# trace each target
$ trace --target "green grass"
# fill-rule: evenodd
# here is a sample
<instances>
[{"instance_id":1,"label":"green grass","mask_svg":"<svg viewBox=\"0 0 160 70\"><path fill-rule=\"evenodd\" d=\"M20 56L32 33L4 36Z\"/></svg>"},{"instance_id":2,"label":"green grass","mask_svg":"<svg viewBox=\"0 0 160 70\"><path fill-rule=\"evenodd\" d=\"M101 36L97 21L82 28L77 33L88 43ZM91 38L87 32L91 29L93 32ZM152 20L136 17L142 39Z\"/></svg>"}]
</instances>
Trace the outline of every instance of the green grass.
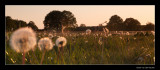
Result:
<instances>
[{"instance_id":1,"label":"green grass","mask_svg":"<svg viewBox=\"0 0 160 70\"><path fill-rule=\"evenodd\" d=\"M154 36L136 36L136 37L131 35L129 36L121 36L124 39L120 39L120 35L119 37L118 35L106 37L102 35L96 36L94 34L88 35L79 35L79 33L72 33L72 36L66 35L65 36L67 40L67 44L64 48L64 52L63 57L61 53L60 56L61 54L59 61L57 61L57 55L58 53L57 48L55 45L52 50L46 52L44 58L43 64L154 64L154 62L153 58L155 53L154 46L155 46L153 40L154 40ZM22 53L17 53L13 50L11 48L9 44L9 41L6 41L5 48L7 49L4 51L8 52L8 56L6 53L6 59L5 57L6 64L22 64ZM27 59L25 63L28 64L39 64L41 60L42 54L42 53L36 45L36 49L35 49L34 53L31 51L27 52L25 57ZM98 41L101 36L102 38L102 45L99 44ZM52 40L54 44L56 42L54 41L58 38L54 36ZM11 59L11 58L15 61L17 62L13 63ZM143 60L139 60L142 56ZM75 35L74 37L74 34L77 34L77 36ZM37 37L39 41L40 38ZM151 56L146 56L148 54ZM102 51L103 49L103 53L102 55ZM11 35L10 33L9 36ZM126 39L128 38L129 40ZM136 38L135 40L133 39Z\"/></svg>"}]
</instances>

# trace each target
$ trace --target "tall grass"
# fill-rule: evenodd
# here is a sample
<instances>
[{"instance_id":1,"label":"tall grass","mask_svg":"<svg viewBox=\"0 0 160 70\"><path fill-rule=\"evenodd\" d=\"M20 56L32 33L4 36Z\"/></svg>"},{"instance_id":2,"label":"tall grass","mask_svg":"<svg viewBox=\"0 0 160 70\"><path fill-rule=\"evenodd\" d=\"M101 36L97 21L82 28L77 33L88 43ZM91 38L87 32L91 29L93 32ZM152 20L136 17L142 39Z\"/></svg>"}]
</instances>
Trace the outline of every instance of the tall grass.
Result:
<instances>
[{"instance_id":1,"label":"tall grass","mask_svg":"<svg viewBox=\"0 0 160 70\"><path fill-rule=\"evenodd\" d=\"M80 35L80 33L71 33L71 37L69 34L64 36L67 40L67 44L64 48L64 50L63 57L61 53L60 56L59 61L57 61L58 50L56 45L55 47L54 45L53 49L45 53L43 64L154 64L154 62L153 58L155 55L155 47L153 40L154 40L154 36L131 36L133 35L126 36L114 35L107 37L104 36L99 34L98 36L95 36L95 34L87 35ZM22 58L21 60L22 55L21 53L17 53L13 50L10 48L9 41L6 40L5 47L6 55L5 53L6 59L5 57L6 64L21 64ZM35 53L34 55L32 51L30 51L27 53L26 54L26 64L40 64L41 59L42 55L42 52L36 46L34 53ZM102 38L102 45L99 44L98 41L101 36ZM52 40L55 44L55 40L57 39L57 37L53 37ZM37 35L38 40L43 36L39 37ZM11 34L12 33L7 34L10 36ZM122 38L122 39L120 38L121 36ZM103 49L103 53L102 51ZM35 57L36 55L36 59ZM12 57L12 61L11 59Z\"/></svg>"}]
</instances>

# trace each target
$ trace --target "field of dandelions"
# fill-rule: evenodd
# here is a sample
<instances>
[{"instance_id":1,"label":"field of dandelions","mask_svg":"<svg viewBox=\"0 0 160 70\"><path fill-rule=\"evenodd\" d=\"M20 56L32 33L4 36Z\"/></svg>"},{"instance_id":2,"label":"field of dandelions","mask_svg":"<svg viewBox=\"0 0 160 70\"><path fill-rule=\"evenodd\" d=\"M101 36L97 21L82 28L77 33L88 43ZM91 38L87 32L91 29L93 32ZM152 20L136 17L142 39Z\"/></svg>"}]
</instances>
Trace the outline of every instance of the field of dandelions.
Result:
<instances>
[{"instance_id":1,"label":"field of dandelions","mask_svg":"<svg viewBox=\"0 0 160 70\"><path fill-rule=\"evenodd\" d=\"M14 32L6 32L5 37L5 60L6 64L21 64L25 62L25 64L68 64L72 65L77 64L123 64L154 64L155 62L155 40L154 31L144 32L145 31L138 32L132 31L134 32L118 31L111 31L107 34L102 31L98 32L92 32L89 30L85 30L89 32L89 35L85 32L71 32L65 33L62 35L61 33L51 32L35 32L36 36L36 43L34 47L29 50L28 50L23 53L24 51L22 50L14 50L17 49L12 47L13 43L11 45L10 41L12 33ZM60 37L66 38L65 42L61 42L55 41ZM48 48L45 48L46 51L42 51L44 50L44 46L45 46L49 44ZM40 40L44 40L46 41L42 43L40 41ZM63 49L59 48L59 46L63 47ZM59 45L55 44L57 43L61 43ZM43 43L46 43L45 42L48 44L44 45ZM24 53L25 55L23 58ZM18 34L17 37L19 37Z\"/></svg>"}]
</instances>

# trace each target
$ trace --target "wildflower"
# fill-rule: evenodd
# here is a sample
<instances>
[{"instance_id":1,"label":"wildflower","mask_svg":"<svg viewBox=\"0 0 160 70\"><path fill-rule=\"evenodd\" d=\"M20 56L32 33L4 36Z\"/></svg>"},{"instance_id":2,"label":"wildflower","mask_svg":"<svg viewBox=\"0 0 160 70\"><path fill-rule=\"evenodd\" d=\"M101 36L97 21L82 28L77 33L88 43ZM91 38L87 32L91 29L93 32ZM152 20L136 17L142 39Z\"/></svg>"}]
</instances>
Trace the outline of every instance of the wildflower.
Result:
<instances>
[{"instance_id":1,"label":"wildflower","mask_svg":"<svg viewBox=\"0 0 160 70\"><path fill-rule=\"evenodd\" d=\"M86 32L87 36L89 34L91 34L91 30L89 29L87 29Z\"/></svg>"},{"instance_id":2,"label":"wildflower","mask_svg":"<svg viewBox=\"0 0 160 70\"><path fill-rule=\"evenodd\" d=\"M133 39L136 40L136 38Z\"/></svg>"},{"instance_id":3,"label":"wildflower","mask_svg":"<svg viewBox=\"0 0 160 70\"><path fill-rule=\"evenodd\" d=\"M58 37L60 38L56 39L56 45L59 47L64 47L66 45L67 41L65 37Z\"/></svg>"},{"instance_id":4,"label":"wildflower","mask_svg":"<svg viewBox=\"0 0 160 70\"><path fill-rule=\"evenodd\" d=\"M21 28L15 31L12 35L10 41L11 48L17 52L28 52L29 50L34 48L36 44L36 36L32 29L27 27L23 27L25 28Z\"/></svg>"},{"instance_id":5,"label":"wildflower","mask_svg":"<svg viewBox=\"0 0 160 70\"><path fill-rule=\"evenodd\" d=\"M38 43L38 46L41 51L45 49L47 50L51 50L53 47L52 41L47 37L43 38L41 38Z\"/></svg>"},{"instance_id":6,"label":"wildflower","mask_svg":"<svg viewBox=\"0 0 160 70\"><path fill-rule=\"evenodd\" d=\"M155 42L155 39L152 41Z\"/></svg>"}]
</instances>

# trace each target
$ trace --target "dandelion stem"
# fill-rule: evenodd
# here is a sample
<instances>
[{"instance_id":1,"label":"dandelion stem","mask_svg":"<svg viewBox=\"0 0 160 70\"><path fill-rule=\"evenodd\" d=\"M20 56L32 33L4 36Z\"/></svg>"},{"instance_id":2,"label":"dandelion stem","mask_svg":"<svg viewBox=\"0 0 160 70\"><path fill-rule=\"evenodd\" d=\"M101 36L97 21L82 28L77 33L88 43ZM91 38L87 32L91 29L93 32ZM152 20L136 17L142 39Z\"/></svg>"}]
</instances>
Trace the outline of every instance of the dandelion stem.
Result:
<instances>
[{"instance_id":1,"label":"dandelion stem","mask_svg":"<svg viewBox=\"0 0 160 70\"><path fill-rule=\"evenodd\" d=\"M58 54L57 61L59 65L59 57L60 51L58 46Z\"/></svg>"},{"instance_id":2,"label":"dandelion stem","mask_svg":"<svg viewBox=\"0 0 160 70\"><path fill-rule=\"evenodd\" d=\"M22 64L25 64L25 52L23 52L22 60Z\"/></svg>"},{"instance_id":3,"label":"dandelion stem","mask_svg":"<svg viewBox=\"0 0 160 70\"><path fill-rule=\"evenodd\" d=\"M63 55L64 49L62 45L61 50L62 48L62 52L61 56L63 57ZM64 57L62 60L62 64L63 62Z\"/></svg>"},{"instance_id":4,"label":"dandelion stem","mask_svg":"<svg viewBox=\"0 0 160 70\"><path fill-rule=\"evenodd\" d=\"M44 48L44 51L42 55L41 64L43 63L44 57L46 50Z\"/></svg>"}]
</instances>

